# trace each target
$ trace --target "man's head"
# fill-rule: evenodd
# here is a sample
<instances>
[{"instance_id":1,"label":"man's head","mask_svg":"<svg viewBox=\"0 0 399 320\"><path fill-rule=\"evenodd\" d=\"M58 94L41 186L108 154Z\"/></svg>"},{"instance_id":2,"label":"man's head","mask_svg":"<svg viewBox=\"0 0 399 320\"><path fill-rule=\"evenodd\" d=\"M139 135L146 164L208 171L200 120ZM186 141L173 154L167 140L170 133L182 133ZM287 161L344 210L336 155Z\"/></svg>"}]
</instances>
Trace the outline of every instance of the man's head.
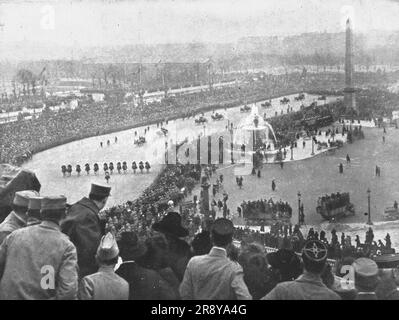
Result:
<instances>
[{"instance_id":1,"label":"man's head","mask_svg":"<svg viewBox=\"0 0 399 320\"><path fill-rule=\"evenodd\" d=\"M65 217L66 211L66 197L64 196L47 196L42 198L41 203L41 209L40 213L42 221L51 221L56 223L59 224L60 220L61 220Z\"/></svg>"},{"instance_id":2,"label":"man's head","mask_svg":"<svg viewBox=\"0 0 399 320\"><path fill-rule=\"evenodd\" d=\"M40 220L41 220L40 212L41 208L41 202L43 198L38 196L36 197L31 197L29 200L27 214L28 218L34 218Z\"/></svg>"},{"instance_id":3,"label":"man's head","mask_svg":"<svg viewBox=\"0 0 399 320\"><path fill-rule=\"evenodd\" d=\"M110 266L115 266L118 261L119 253L119 249L116 241L112 233L108 232L105 236L103 236L100 242L99 246L97 250L96 257L97 262L101 267L101 265Z\"/></svg>"},{"instance_id":4,"label":"man's head","mask_svg":"<svg viewBox=\"0 0 399 320\"><path fill-rule=\"evenodd\" d=\"M304 265L305 270L311 273L317 274L321 275L326 267L327 255L327 249L324 243L320 241L316 240L310 240L306 242L304 247L302 251L302 258Z\"/></svg>"},{"instance_id":5,"label":"man's head","mask_svg":"<svg viewBox=\"0 0 399 320\"><path fill-rule=\"evenodd\" d=\"M374 292L379 282L379 278L378 275L379 271L378 266L376 262L368 258L359 258L351 265L354 269L355 275L355 286L358 291L367 292Z\"/></svg>"},{"instance_id":6,"label":"man's head","mask_svg":"<svg viewBox=\"0 0 399 320\"><path fill-rule=\"evenodd\" d=\"M232 239L234 231L234 227L233 223L229 220L224 218L223 218L216 219L211 228L211 239L214 246L222 247L226 248L232 241Z\"/></svg>"},{"instance_id":7,"label":"man's head","mask_svg":"<svg viewBox=\"0 0 399 320\"><path fill-rule=\"evenodd\" d=\"M15 195L13 201L12 207L14 212L19 215L23 217L25 217L28 210L29 200L31 197L35 197L39 196L39 192L32 190L25 190L23 191L19 191L15 192Z\"/></svg>"},{"instance_id":8,"label":"man's head","mask_svg":"<svg viewBox=\"0 0 399 320\"><path fill-rule=\"evenodd\" d=\"M92 183L91 188L89 195L89 199L93 201L99 209L100 210L102 210L105 206L110 195L111 187L99 185L97 184L93 184Z\"/></svg>"}]
</instances>

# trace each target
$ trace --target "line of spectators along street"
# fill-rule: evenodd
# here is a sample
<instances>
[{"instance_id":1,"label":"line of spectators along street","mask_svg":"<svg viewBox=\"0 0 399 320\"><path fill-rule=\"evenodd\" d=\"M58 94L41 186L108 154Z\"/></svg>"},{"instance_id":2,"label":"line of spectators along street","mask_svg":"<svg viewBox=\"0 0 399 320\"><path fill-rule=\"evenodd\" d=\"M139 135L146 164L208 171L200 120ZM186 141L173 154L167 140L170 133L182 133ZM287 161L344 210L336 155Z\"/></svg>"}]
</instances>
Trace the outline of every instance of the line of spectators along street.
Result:
<instances>
[{"instance_id":1,"label":"line of spectators along street","mask_svg":"<svg viewBox=\"0 0 399 320\"><path fill-rule=\"evenodd\" d=\"M0 144L2 151L0 155L0 161L16 164L20 164L31 157L33 153L64 142L89 136L104 134L116 128L124 128L150 121L162 121L167 118L179 116L194 116L201 108L210 107L216 108L236 105L244 100L251 101L265 99L273 95L282 95L292 92L303 90L299 83L297 74L288 76L273 76L274 87L268 82L259 81L247 84L241 84L237 87L227 87L196 93L165 98L160 102L150 102L136 108L130 103L125 104L113 103L106 105L102 103L88 103L87 99L74 110L62 109L56 111L47 110L38 116L28 120L7 123L0 126Z\"/></svg>"}]
</instances>

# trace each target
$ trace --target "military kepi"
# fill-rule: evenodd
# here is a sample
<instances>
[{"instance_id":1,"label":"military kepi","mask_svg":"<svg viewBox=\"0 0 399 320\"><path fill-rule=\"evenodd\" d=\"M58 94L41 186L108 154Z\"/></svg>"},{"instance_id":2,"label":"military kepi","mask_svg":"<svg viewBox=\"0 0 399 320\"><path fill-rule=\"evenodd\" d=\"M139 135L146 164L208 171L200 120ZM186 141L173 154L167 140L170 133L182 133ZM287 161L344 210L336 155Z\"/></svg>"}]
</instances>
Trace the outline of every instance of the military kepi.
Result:
<instances>
[{"instance_id":1,"label":"military kepi","mask_svg":"<svg viewBox=\"0 0 399 320\"><path fill-rule=\"evenodd\" d=\"M54 210L65 209L66 207L66 200L67 200L65 196L46 196L48 197L43 197L43 199L41 201L41 211L48 210Z\"/></svg>"},{"instance_id":2,"label":"military kepi","mask_svg":"<svg viewBox=\"0 0 399 320\"><path fill-rule=\"evenodd\" d=\"M90 194L102 197L106 197L110 195L111 187L101 185L92 183L91 187Z\"/></svg>"},{"instance_id":3,"label":"military kepi","mask_svg":"<svg viewBox=\"0 0 399 320\"><path fill-rule=\"evenodd\" d=\"M41 202L43 198L44 197L36 197L38 196L29 198L28 209L33 210L40 210L41 208Z\"/></svg>"},{"instance_id":4,"label":"military kepi","mask_svg":"<svg viewBox=\"0 0 399 320\"><path fill-rule=\"evenodd\" d=\"M234 232L234 227L233 223L229 220L225 218L220 218L215 220L212 226L212 232L213 232L219 235L224 236L232 235Z\"/></svg>"},{"instance_id":5,"label":"military kepi","mask_svg":"<svg viewBox=\"0 0 399 320\"><path fill-rule=\"evenodd\" d=\"M16 192L13 200L13 204L19 206L24 207L28 207L29 201L30 198L39 196L39 194L37 191L31 190L25 190Z\"/></svg>"},{"instance_id":6,"label":"military kepi","mask_svg":"<svg viewBox=\"0 0 399 320\"><path fill-rule=\"evenodd\" d=\"M107 261L116 258L119 254L119 249L116 241L112 233L108 232L105 236L103 236L100 242L99 246L97 250L97 258L101 261Z\"/></svg>"}]
</instances>

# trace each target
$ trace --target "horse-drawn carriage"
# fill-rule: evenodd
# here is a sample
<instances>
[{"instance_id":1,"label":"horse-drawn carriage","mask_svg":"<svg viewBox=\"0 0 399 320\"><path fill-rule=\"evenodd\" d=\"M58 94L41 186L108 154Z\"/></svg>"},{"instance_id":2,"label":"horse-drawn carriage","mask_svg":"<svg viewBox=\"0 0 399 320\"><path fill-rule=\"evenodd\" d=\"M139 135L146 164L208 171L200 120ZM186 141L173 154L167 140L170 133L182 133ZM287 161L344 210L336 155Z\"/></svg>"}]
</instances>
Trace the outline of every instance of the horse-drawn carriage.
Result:
<instances>
[{"instance_id":1,"label":"horse-drawn carriage","mask_svg":"<svg viewBox=\"0 0 399 320\"><path fill-rule=\"evenodd\" d=\"M211 115L212 120L219 121L217 120L221 120L225 117L223 115L217 112Z\"/></svg>"},{"instance_id":2,"label":"horse-drawn carriage","mask_svg":"<svg viewBox=\"0 0 399 320\"><path fill-rule=\"evenodd\" d=\"M280 100L281 105L282 104L286 104L290 102L290 101L291 100L286 97L284 97L284 98Z\"/></svg>"},{"instance_id":3,"label":"horse-drawn carriage","mask_svg":"<svg viewBox=\"0 0 399 320\"><path fill-rule=\"evenodd\" d=\"M261 107L263 107L268 108L272 106L271 101L270 99L269 101L267 101L263 103L261 103Z\"/></svg>"},{"instance_id":4,"label":"horse-drawn carriage","mask_svg":"<svg viewBox=\"0 0 399 320\"><path fill-rule=\"evenodd\" d=\"M335 221L340 218L350 216L355 214L354 205L350 202L350 198L349 193L338 193L336 194L332 194L328 196L319 197L317 204L316 212L322 216L325 219L329 221Z\"/></svg>"},{"instance_id":5,"label":"horse-drawn carriage","mask_svg":"<svg viewBox=\"0 0 399 320\"><path fill-rule=\"evenodd\" d=\"M251 111L251 107L247 105L245 105L240 108L240 112L250 112Z\"/></svg>"},{"instance_id":6,"label":"horse-drawn carriage","mask_svg":"<svg viewBox=\"0 0 399 320\"><path fill-rule=\"evenodd\" d=\"M207 123L208 120L202 115L201 116L195 119L195 124L197 124L198 125Z\"/></svg>"},{"instance_id":7,"label":"horse-drawn carriage","mask_svg":"<svg viewBox=\"0 0 399 320\"><path fill-rule=\"evenodd\" d=\"M156 132L158 136L167 136L168 132L168 130L166 128L162 127L161 126L160 130L159 130Z\"/></svg>"},{"instance_id":8,"label":"horse-drawn carriage","mask_svg":"<svg viewBox=\"0 0 399 320\"><path fill-rule=\"evenodd\" d=\"M296 101L300 101L305 99L305 95L306 94L302 93L297 96L295 98Z\"/></svg>"},{"instance_id":9,"label":"horse-drawn carriage","mask_svg":"<svg viewBox=\"0 0 399 320\"><path fill-rule=\"evenodd\" d=\"M141 146L146 143L146 140L144 136L139 136L139 138L134 140L134 144L140 147Z\"/></svg>"}]
</instances>

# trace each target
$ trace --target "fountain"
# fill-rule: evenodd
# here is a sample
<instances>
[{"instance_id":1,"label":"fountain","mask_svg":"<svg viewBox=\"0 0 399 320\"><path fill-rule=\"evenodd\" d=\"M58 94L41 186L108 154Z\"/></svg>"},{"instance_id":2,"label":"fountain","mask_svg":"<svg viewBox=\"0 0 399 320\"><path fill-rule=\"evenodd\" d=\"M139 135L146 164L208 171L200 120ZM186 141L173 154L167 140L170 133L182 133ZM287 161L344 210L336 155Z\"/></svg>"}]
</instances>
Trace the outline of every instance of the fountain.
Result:
<instances>
[{"instance_id":1,"label":"fountain","mask_svg":"<svg viewBox=\"0 0 399 320\"><path fill-rule=\"evenodd\" d=\"M254 162L254 154L258 153L262 155L266 162L273 161L278 151L276 148L277 139L274 131L271 125L260 116L257 106L253 104L251 114L241 120L236 128L233 139L234 150L233 151L236 155L235 159L240 158L240 162Z\"/></svg>"}]
</instances>

